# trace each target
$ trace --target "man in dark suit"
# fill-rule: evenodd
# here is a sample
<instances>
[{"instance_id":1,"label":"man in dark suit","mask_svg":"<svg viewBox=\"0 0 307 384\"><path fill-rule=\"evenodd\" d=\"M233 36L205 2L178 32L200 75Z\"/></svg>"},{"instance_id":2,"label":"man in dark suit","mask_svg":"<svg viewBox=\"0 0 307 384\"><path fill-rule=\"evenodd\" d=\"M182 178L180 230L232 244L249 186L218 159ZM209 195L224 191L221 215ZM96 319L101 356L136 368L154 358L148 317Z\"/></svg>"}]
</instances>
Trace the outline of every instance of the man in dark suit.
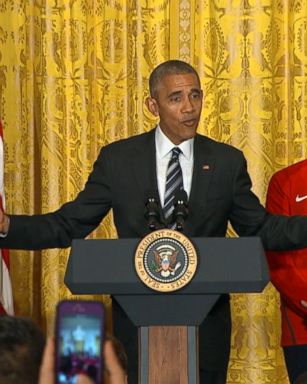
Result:
<instances>
[{"instance_id":1,"label":"man in dark suit","mask_svg":"<svg viewBox=\"0 0 307 384\"><path fill-rule=\"evenodd\" d=\"M251 191L251 181L247 171L246 162L242 153L233 147L215 141L196 133L202 107L202 93L199 77L194 68L184 62L173 60L160 64L150 76L150 96L146 102L150 111L161 119L157 128L149 132L110 144L102 149L83 191L79 193L75 200L64 205L55 212L43 215L25 216L3 215L0 219L0 231L7 234L0 242L0 246L27 249L66 247L70 246L72 239L85 237L95 229L110 209L113 209L114 220L119 237L141 238L149 232L148 224L144 215L145 200L149 192L158 195L162 207L164 203L166 171L173 147L180 147L181 153L179 160L182 169L183 185L189 197L189 215L185 224L185 235L196 237L207 236L224 237L229 221L240 236L261 236L266 249L295 249L307 246L307 217L286 217L269 215L261 205L258 199ZM231 326L229 300L228 295L222 295L200 328L200 383L225 384L230 347L230 338ZM136 362L136 331L115 302L113 306L115 333L125 345L128 353L129 369L128 375L130 383L136 384L136 367L131 366Z\"/></svg>"}]
</instances>

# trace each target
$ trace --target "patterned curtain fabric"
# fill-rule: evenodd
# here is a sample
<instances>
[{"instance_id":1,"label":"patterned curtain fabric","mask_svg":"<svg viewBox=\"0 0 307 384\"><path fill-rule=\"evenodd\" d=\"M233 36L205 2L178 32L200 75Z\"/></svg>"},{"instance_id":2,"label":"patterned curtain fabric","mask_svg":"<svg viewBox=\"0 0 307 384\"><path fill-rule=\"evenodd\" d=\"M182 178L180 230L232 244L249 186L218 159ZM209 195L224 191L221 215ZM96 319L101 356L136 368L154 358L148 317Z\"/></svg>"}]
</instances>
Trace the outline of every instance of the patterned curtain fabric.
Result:
<instances>
[{"instance_id":1,"label":"patterned curtain fabric","mask_svg":"<svg viewBox=\"0 0 307 384\"><path fill-rule=\"evenodd\" d=\"M204 108L198 132L239 147L245 153L256 194L264 201L269 178L276 170L306 157L307 111L306 83L307 69L307 6L306 0L86 0L0 0L0 117L4 125L6 146L5 170L7 211L11 213L42 213L57 209L61 204L74 197L83 186L101 146L118 139L150 130L156 122L144 106L149 73L159 63L170 58L184 59L194 65L200 74L205 96ZM228 383L287 383L282 353L279 347L280 328L279 299L273 287L269 285L263 294L232 295L233 327L232 347ZM69 250L47 250L42 252L12 251L12 273L16 314L33 316L52 334L55 305L59 299L72 297L62 282ZM116 237L111 215L91 237ZM107 297L100 297L110 310L111 300Z\"/></svg>"}]
</instances>

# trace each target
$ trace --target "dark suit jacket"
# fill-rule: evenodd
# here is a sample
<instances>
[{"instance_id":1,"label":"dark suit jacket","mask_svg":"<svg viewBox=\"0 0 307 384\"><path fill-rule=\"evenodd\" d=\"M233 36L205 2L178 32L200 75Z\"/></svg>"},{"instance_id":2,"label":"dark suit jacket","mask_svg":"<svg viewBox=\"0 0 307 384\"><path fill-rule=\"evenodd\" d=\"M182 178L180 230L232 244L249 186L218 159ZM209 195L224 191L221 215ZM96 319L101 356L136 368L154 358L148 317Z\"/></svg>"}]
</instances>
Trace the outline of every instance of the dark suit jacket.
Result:
<instances>
[{"instance_id":1,"label":"dark suit jacket","mask_svg":"<svg viewBox=\"0 0 307 384\"><path fill-rule=\"evenodd\" d=\"M141 238L148 233L148 226L144 214L145 198L153 192L158 197L155 151L155 130L110 144L102 149L84 189L75 200L66 204L54 213L31 216L11 216L11 223L8 236L0 241L2 247L25 249L37 249L69 246L73 238L83 238L93 231L107 213L112 208L119 237ZM189 203L189 215L185 225L185 235L196 237L205 236L224 237L229 220L240 236L260 235L266 248L277 249L299 248L307 245L307 217L288 218L268 215L251 190L251 182L246 167L246 161L240 151L228 145L220 143L200 135L196 135L194 145L194 168ZM200 348L205 358L200 357L200 365L205 369L226 369L230 345L230 312L227 297L223 296L206 319L200 331ZM118 329L127 329L126 334L130 333L129 329L119 326ZM119 336L124 342L125 334Z\"/></svg>"}]
</instances>

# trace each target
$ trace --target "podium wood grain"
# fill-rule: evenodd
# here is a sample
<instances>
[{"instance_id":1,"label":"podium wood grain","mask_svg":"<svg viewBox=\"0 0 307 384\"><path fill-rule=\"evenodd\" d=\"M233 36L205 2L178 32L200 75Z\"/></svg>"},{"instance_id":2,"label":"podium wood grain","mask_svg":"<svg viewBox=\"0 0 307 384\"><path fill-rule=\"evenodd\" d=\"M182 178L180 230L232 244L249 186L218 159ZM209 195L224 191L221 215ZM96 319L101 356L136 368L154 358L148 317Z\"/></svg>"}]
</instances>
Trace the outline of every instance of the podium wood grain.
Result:
<instances>
[{"instance_id":1,"label":"podium wood grain","mask_svg":"<svg viewBox=\"0 0 307 384\"><path fill-rule=\"evenodd\" d=\"M188 384L188 374L187 341L187 326L151 326L149 329L149 384Z\"/></svg>"}]
</instances>

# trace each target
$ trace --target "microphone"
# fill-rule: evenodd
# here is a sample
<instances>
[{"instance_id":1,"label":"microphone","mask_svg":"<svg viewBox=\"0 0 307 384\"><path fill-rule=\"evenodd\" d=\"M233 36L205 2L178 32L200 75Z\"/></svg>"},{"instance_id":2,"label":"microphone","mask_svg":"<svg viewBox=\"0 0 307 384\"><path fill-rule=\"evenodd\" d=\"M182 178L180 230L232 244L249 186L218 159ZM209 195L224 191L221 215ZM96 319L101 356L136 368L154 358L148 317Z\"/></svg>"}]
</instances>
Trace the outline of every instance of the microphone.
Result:
<instances>
[{"instance_id":1,"label":"microphone","mask_svg":"<svg viewBox=\"0 0 307 384\"><path fill-rule=\"evenodd\" d=\"M176 230L181 232L184 230L184 226L185 220L188 216L188 199L187 194L185 190L181 189L175 195L174 204L173 217L173 221L175 221L176 226Z\"/></svg>"},{"instance_id":2,"label":"microphone","mask_svg":"<svg viewBox=\"0 0 307 384\"><path fill-rule=\"evenodd\" d=\"M160 218L159 201L156 197L150 197L146 199L145 208L145 217L148 223L149 229L152 231L157 230L155 229L161 228L160 222Z\"/></svg>"}]
</instances>

